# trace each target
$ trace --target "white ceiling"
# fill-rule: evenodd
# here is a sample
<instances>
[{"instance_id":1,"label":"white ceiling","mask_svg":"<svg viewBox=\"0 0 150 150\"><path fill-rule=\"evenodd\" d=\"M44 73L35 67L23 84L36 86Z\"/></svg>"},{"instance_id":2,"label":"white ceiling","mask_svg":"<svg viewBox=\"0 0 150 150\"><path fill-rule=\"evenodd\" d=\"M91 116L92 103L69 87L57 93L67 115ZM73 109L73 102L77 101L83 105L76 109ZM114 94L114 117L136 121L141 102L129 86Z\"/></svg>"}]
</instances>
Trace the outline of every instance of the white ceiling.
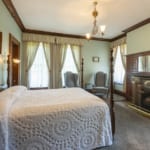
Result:
<instances>
[{"instance_id":1,"label":"white ceiling","mask_svg":"<svg viewBox=\"0 0 150 150\"><path fill-rule=\"evenodd\" d=\"M25 28L43 31L62 33L68 34L81 35L85 35L86 33L91 31L93 24L93 18L92 13L93 9L93 4L94 0L12 0L13 3L25 27ZM98 18L98 25L106 24L106 30L104 38L112 38L121 34L123 30L146 19L150 17L150 0L97 0L98 4L97 9L99 13Z\"/></svg>"}]
</instances>

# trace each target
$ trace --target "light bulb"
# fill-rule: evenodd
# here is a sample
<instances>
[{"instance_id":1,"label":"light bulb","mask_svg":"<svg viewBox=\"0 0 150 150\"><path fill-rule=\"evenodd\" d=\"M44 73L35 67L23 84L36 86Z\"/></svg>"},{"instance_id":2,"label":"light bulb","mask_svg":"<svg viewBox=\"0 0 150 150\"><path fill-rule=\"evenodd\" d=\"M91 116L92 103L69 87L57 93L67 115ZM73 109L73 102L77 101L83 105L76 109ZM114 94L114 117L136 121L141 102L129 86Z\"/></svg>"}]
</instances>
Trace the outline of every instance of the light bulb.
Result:
<instances>
[{"instance_id":1,"label":"light bulb","mask_svg":"<svg viewBox=\"0 0 150 150\"><path fill-rule=\"evenodd\" d=\"M87 33L86 36L87 39L89 40L91 37L90 33Z\"/></svg>"},{"instance_id":2,"label":"light bulb","mask_svg":"<svg viewBox=\"0 0 150 150\"><path fill-rule=\"evenodd\" d=\"M103 36L106 28L106 26L105 25L101 25L100 27L100 31Z\"/></svg>"}]
</instances>

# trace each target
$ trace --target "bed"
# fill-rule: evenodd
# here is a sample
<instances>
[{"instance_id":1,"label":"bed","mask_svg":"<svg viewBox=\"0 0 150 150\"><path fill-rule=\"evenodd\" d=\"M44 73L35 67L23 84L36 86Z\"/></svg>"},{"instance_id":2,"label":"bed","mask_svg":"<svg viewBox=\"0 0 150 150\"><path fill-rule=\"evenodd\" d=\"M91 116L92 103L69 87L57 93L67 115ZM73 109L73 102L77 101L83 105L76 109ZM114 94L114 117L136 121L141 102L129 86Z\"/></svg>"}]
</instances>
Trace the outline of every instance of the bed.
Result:
<instances>
[{"instance_id":1,"label":"bed","mask_svg":"<svg viewBox=\"0 0 150 150\"><path fill-rule=\"evenodd\" d=\"M23 86L14 86L0 93L0 150L90 150L99 147L108 146L112 144L112 133L110 117L110 111L108 105L101 99L91 94L80 88L70 88L39 90L28 90Z\"/></svg>"}]
</instances>

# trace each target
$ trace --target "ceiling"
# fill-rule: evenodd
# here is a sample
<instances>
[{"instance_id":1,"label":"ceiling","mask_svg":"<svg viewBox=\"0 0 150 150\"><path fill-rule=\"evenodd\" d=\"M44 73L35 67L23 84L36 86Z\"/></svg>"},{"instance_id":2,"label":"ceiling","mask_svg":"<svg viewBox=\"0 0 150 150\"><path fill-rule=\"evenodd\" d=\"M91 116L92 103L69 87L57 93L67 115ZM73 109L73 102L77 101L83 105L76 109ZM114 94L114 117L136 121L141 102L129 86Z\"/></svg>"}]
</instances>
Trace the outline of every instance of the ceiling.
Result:
<instances>
[{"instance_id":1,"label":"ceiling","mask_svg":"<svg viewBox=\"0 0 150 150\"><path fill-rule=\"evenodd\" d=\"M93 24L93 19L92 12L94 8L93 4L94 0L11 0L17 12L25 27L25 28L49 32L53 32L66 34L79 35L84 36L87 32L91 32ZM122 31L150 17L150 0L97 0L98 4L97 9L99 14L97 20L99 25L106 24L106 29L105 33L104 38L113 38L123 33ZM101 37L99 34L95 37Z\"/></svg>"}]
</instances>

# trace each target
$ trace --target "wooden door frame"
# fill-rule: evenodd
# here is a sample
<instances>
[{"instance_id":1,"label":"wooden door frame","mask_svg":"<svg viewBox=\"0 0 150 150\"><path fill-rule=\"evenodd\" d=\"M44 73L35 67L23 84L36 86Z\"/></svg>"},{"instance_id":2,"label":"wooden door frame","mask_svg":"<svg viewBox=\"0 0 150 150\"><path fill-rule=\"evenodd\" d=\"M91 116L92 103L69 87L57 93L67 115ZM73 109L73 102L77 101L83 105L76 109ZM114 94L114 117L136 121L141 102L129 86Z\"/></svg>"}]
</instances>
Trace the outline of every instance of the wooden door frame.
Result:
<instances>
[{"instance_id":1,"label":"wooden door frame","mask_svg":"<svg viewBox=\"0 0 150 150\"><path fill-rule=\"evenodd\" d=\"M8 78L7 83L9 88L12 84L12 68L11 70L12 64L12 55L13 47L14 43L18 48L19 54L19 60L20 58L20 43L10 32L9 35L9 47L8 62ZM18 81L20 81L20 64L17 65L19 65L18 68L19 66L19 70L18 75L19 73L18 77L19 77Z\"/></svg>"}]
</instances>

